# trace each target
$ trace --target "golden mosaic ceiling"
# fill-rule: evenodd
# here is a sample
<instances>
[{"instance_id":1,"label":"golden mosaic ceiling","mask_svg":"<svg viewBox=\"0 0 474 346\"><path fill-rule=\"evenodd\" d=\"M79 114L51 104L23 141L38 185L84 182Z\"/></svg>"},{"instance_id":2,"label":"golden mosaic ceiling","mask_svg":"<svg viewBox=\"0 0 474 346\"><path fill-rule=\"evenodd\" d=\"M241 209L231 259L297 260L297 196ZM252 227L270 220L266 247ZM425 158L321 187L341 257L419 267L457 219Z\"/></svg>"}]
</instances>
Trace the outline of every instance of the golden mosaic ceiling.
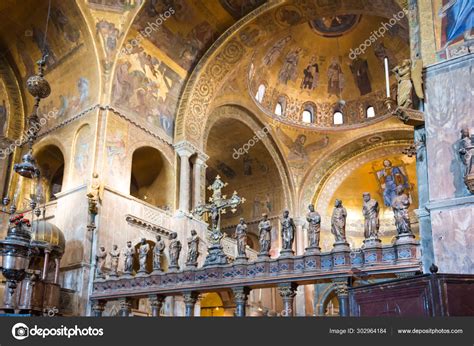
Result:
<instances>
[{"instance_id":1,"label":"golden mosaic ceiling","mask_svg":"<svg viewBox=\"0 0 474 346\"><path fill-rule=\"evenodd\" d=\"M375 109L376 119L384 116L386 112L383 102L385 94L384 56L389 57L391 67L409 55L409 46L406 37L406 30L398 24L394 25L384 36L370 43L364 54L357 56L354 52L359 46L386 22L386 18L370 15L349 14L330 17L318 17L307 22L297 24L280 31L255 49L249 69L249 93L263 112L272 117L280 115L277 109L281 105L281 120L295 123L299 125L324 128L333 126L333 113L337 110L341 110L345 118L342 127L368 121L366 114L366 109L372 105ZM313 124L306 124L301 117L302 112L310 107L314 115ZM395 88L395 77L391 75L392 90ZM340 107L340 100L344 101L344 107Z\"/></svg>"}]
</instances>

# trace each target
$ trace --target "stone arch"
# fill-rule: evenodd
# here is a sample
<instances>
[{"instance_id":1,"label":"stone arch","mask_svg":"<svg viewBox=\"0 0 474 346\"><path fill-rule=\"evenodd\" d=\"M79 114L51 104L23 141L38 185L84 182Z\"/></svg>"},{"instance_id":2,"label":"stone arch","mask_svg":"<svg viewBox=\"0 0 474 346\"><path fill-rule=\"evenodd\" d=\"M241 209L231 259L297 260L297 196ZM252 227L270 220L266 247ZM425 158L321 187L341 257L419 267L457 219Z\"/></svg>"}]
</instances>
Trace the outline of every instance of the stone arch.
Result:
<instances>
[{"instance_id":1,"label":"stone arch","mask_svg":"<svg viewBox=\"0 0 474 346\"><path fill-rule=\"evenodd\" d=\"M224 105L218 107L213 110L207 120L204 131L202 141L204 149L207 144L210 131L215 124L220 120L225 119L234 119L242 123L252 130L254 134L260 131L264 128L268 129L267 135L262 138L261 140L270 155L278 170L281 182L282 182L285 201L288 208L293 209L294 207L293 195L294 196L292 181L290 178L290 173L285 160L277 145L273 139L270 126L262 124L251 112L242 106L232 105Z\"/></svg>"},{"instance_id":2,"label":"stone arch","mask_svg":"<svg viewBox=\"0 0 474 346\"><path fill-rule=\"evenodd\" d=\"M349 143L342 143L328 152L309 169L302 181L297 207L300 211L304 212L307 205L313 202L315 196L335 169L351 158L365 151L386 145L391 142L397 142L409 143L413 141L413 130L401 124L393 126L391 130L381 129L368 135L362 134Z\"/></svg>"}]
</instances>

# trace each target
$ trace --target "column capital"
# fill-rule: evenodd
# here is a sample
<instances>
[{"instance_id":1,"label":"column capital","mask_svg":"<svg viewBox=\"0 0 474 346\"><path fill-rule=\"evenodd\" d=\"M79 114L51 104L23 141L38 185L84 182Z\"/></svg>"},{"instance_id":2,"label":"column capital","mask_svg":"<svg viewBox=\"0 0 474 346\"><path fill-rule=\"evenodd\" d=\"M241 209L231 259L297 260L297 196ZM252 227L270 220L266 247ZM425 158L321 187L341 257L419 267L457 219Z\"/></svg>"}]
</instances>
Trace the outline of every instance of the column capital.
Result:
<instances>
[{"instance_id":1,"label":"column capital","mask_svg":"<svg viewBox=\"0 0 474 346\"><path fill-rule=\"evenodd\" d=\"M174 145L175 150L180 157L189 157L191 156L198 151L196 147L189 142L185 141L181 141Z\"/></svg>"},{"instance_id":2,"label":"column capital","mask_svg":"<svg viewBox=\"0 0 474 346\"><path fill-rule=\"evenodd\" d=\"M347 278L340 278L338 279L334 279L333 282L335 288L336 294L339 297L344 297L348 296L348 287L349 287Z\"/></svg>"},{"instance_id":3,"label":"column capital","mask_svg":"<svg viewBox=\"0 0 474 346\"><path fill-rule=\"evenodd\" d=\"M295 283L286 283L282 284L279 284L278 287L279 293L282 298L285 299L285 298L290 299L294 298L296 296L297 284Z\"/></svg>"},{"instance_id":4,"label":"column capital","mask_svg":"<svg viewBox=\"0 0 474 346\"><path fill-rule=\"evenodd\" d=\"M103 312L105 309L106 301L104 300L94 300L92 303L92 310L96 316L101 316Z\"/></svg>"},{"instance_id":5,"label":"column capital","mask_svg":"<svg viewBox=\"0 0 474 346\"><path fill-rule=\"evenodd\" d=\"M250 293L250 288L246 287L235 287L233 288L232 289L233 294L235 302L241 302L245 303L247 301L249 293Z\"/></svg>"},{"instance_id":6,"label":"column capital","mask_svg":"<svg viewBox=\"0 0 474 346\"><path fill-rule=\"evenodd\" d=\"M165 299L165 296L154 294L156 295L150 295L149 297L150 305L153 307L160 307L163 303Z\"/></svg>"},{"instance_id":7,"label":"column capital","mask_svg":"<svg viewBox=\"0 0 474 346\"><path fill-rule=\"evenodd\" d=\"M130 298L124 297L126 298L119 298L118 303L119 301L119 305L120 315L124 317L130 316L129 315L131 311L131 302Z\"/></svg>"},{"instance_id":8,"label":"column capital","mask_svg":"<svg viewBox=\"0 0 474 346\"><path fill-rule=\"evenodd\" d=\"M200 151L197 151L196 162L199 165L204 166L206 161L209 159L209 156L206 154ZM207 168L207 165L206 166Z\"/></svg>"},{"instance_id":9,"label":"column capital","mask_svg":"<svg viewBox=\"0 0 474 346\"><path fill-rule=\"evenodd\" d=\"M186 305L190 304L193 305L195 304L198 299L199 295L197 292L192 292L194 291L189 292L189 291L187 292L183 292L183 300Z\"/></svg>"}]
</instances>

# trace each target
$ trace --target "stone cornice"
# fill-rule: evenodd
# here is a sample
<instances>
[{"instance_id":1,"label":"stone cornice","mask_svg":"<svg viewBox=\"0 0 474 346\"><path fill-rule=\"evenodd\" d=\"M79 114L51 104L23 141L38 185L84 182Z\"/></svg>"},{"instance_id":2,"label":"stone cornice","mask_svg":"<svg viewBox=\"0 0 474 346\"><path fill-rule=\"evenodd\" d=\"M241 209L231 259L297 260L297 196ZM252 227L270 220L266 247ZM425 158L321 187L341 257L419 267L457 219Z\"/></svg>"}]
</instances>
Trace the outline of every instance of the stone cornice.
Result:
<instances>
[{"instance_id":1,"label":"stone cornice","mask_svg":"<svg viewBox=\"0 0 474 346\"><path fill-rule=\"evenodd\" d=\"M166 236L169 240L169 236L173 232L165 228L144 220L138 217L128 214L127 214L125 218L126 222L130 224L139 227L147 229L147 230L157 234Z\"/></svg>"}]
</instances>

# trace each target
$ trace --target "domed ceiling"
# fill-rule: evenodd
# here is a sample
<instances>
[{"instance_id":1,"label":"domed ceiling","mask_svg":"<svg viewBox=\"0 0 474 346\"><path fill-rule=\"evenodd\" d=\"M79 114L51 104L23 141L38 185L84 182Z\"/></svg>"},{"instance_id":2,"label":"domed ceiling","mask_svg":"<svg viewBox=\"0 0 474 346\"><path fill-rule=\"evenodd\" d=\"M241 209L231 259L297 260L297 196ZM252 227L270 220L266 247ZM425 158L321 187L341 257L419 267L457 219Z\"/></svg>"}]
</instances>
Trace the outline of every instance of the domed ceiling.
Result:
<instances>
[{"instance_id":1,"label":"domed ceiling","mask_svg":"<svg viewBox=\"0 0 474 346\"><path fill-rule=\"evenodd\" d=\"M294 21L298 23L280 31L264 44L255 49L249 69L249 92L257 104L267 115L285 122L307 127L328 129L352 127L382 119L387 111L383 101L386 95L384 63L384 57L388 57L390 68L409 56L409 46L406 30L397 23L378 38L368 43L365 52L357 56L355 50L368 42L369 38L387 22L387 18L364 14L347 14L330 17L320 17L303 23ZM333 113L340 110L343 114L343 124L334 125ZM312 121L303 120L302 113L305 109L310 110L313 115ZM279 13L280 18L291 22L291 13ZM367 108L374 107L375 117L367 117ZM395 77L391 74L391 89L395 90Z\"/></svg>"}]
</instances>

